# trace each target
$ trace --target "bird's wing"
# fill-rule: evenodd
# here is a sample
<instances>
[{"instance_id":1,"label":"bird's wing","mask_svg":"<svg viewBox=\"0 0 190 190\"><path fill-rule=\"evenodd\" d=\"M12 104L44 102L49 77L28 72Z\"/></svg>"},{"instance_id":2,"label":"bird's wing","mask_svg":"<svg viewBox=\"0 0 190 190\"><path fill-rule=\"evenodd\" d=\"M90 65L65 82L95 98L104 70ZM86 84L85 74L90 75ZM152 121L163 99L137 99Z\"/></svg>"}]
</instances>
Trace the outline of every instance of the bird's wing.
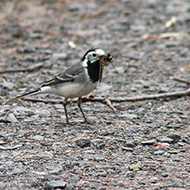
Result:
<instances>
[{"instance_id":1,"label":"bird's wing","mask_svg":"<svg viewBox=\"0 0 190 190\"><path fill-rule=\"evenodd\" d=\"M84 71L84 67L81 66L81 64L77 64L73 66L64 71L65 72L60 73L52 78L52 79L44 83L41 87L54 85L62 83L70 82L74 81L75 78Z\"/></svg>"}]
</instances>

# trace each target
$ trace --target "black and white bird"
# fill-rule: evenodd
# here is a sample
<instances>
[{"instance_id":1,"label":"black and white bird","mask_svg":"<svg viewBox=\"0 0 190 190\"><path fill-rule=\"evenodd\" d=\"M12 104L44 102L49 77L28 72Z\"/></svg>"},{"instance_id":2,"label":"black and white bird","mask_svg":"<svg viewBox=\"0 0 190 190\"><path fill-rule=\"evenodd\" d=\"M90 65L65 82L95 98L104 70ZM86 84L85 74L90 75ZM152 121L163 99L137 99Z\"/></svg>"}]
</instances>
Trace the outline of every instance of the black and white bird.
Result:
<instances>
[{"instance_id":1,"label":"black and white bird","mask_svg":"<svg viewBox=\"0 0 190 190\"><path fill-rule=\"evenodd\" d=\"M93 89L95 89L98 83L101 82L104 65L108 65L108 63L112 60L112 56L108 53L107 55L102 49L97 48L95 49L91 49L86 52L82 58L80 62L70 67L63 72L62 72L55 76L50 80L41 85L41 87L35 90L16 97L6 102L6 103L11 102L17 99L28 95L45 94L47 93L54 94L61 96L65 98L63 104L65 112L66 119L66 123L69 123L69 121L66 107L68 99L77 98L78 98L78 100L77 104L84 118L84 121L87 122L87 120L85 115L81 107L81 100L82 96L89 94Z\"/></svg>"}]
</instances>

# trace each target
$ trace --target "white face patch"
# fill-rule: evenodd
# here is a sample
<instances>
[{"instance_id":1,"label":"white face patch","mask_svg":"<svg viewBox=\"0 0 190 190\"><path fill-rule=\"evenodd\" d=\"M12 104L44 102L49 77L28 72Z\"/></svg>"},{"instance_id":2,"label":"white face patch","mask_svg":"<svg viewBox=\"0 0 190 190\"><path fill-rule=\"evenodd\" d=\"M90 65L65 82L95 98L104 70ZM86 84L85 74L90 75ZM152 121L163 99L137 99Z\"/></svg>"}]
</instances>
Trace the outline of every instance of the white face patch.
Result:
<instances>
[{"instance_id":1,"label":"white face patch","mask_svg":"<svg viewBox=\"0 0 190 190\"><path fill-rule=\"evenodd\" d=\"M84 67L85 67L89 66L87 64L88 60L86 58L82 63L83 68Z\"/></svg>"},{"instance_id":2,"label":"white face patch","mask_svg":"<svg viewBox=\"0 0 190 190\"><path fill-rule=\"evenodd\" d=\"M100 57L106 55L104 51L101 49L94 49L96 50L92 50L87 53L85 57L86 59L87 60L91 62L92 63L100 59ZM84 65L82 66L86 66L87 62L82 64Z\"/></svg>"},{"instance_id":3,"label":"white face patch","mask_svg":"<svg viewBox=\"0 0 190 190\"><path fill-rule=\"evenodd\" d=\"M105 54L105 52L101 49L96 49L95 51L98 56L106 55Z\"/></svg>"}]
</instances>

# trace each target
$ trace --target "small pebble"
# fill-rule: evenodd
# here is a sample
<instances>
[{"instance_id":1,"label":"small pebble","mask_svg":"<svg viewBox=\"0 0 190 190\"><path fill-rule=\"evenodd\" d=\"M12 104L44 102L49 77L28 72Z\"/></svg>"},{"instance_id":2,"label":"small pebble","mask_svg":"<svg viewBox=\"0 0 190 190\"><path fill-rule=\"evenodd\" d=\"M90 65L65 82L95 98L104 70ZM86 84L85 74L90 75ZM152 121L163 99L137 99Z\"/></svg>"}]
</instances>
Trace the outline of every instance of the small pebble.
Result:
<instances>
[{"instance_id":1,"label":"small pebble","mask_svg":"<svg viewBox=\"0 0 190 190\"><path fill-rule=\"evenodd\" d=\"M90 139L79 139L75 141L77 145L78 146L82 148L87 147L89 147L91 143Z\"/></svg>"},{"instance_id":2,"label":"small pebble","mask_svg":"<svg viewBox=\"0 0 190 190\"><path fill-rule=\"evenodd\" d=\"M140 142L144 145L153 145L155 142L154 138L153 140L148 140Z\"/></svg>"},{"instance_id":3,"label":"small pebble","mask_svg":"<svg viewBox=\"0 0 190 190\"><path fill-rule=\"evenodd\" d=\"M162 155L164 152L165 151L159 150L158 150L153 153L156 155Z\"/></svg>"},{"instance_id":4,"label":"small pebble","mask_svg":"<svg viewBox=\"0 0 190 190\"><path fill-rule=\"evenodd\" d=\"M66 187L67 183L63 181L53 180L52 181L46 182L45 185L45 189L49 190L53 189L57 189L58 188L62 189Z\"/></svg>"}]
</instances>

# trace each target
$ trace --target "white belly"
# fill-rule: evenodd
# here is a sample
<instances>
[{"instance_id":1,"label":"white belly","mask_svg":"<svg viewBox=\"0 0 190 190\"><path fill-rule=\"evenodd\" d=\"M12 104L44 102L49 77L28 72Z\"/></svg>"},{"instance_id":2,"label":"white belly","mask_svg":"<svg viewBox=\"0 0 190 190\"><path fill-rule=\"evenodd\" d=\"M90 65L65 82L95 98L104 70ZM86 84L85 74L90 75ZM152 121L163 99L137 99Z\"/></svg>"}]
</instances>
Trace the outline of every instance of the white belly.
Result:
<instances>
[{"instance_id":1,"label":"white belly","mask_svg":"<svg viewBox=\"0 0 190 190\"><path fill-rule=\"evenodd\" d=\"M63 97L68 98L73 98L80 97L89 93L96 87L97 83L90 83L92 82L84 84L74 83L61 84L58 86L45 86L41 88L41 92L44 93L51 93L56 94Z\"/></svg>"}]
</instances>

